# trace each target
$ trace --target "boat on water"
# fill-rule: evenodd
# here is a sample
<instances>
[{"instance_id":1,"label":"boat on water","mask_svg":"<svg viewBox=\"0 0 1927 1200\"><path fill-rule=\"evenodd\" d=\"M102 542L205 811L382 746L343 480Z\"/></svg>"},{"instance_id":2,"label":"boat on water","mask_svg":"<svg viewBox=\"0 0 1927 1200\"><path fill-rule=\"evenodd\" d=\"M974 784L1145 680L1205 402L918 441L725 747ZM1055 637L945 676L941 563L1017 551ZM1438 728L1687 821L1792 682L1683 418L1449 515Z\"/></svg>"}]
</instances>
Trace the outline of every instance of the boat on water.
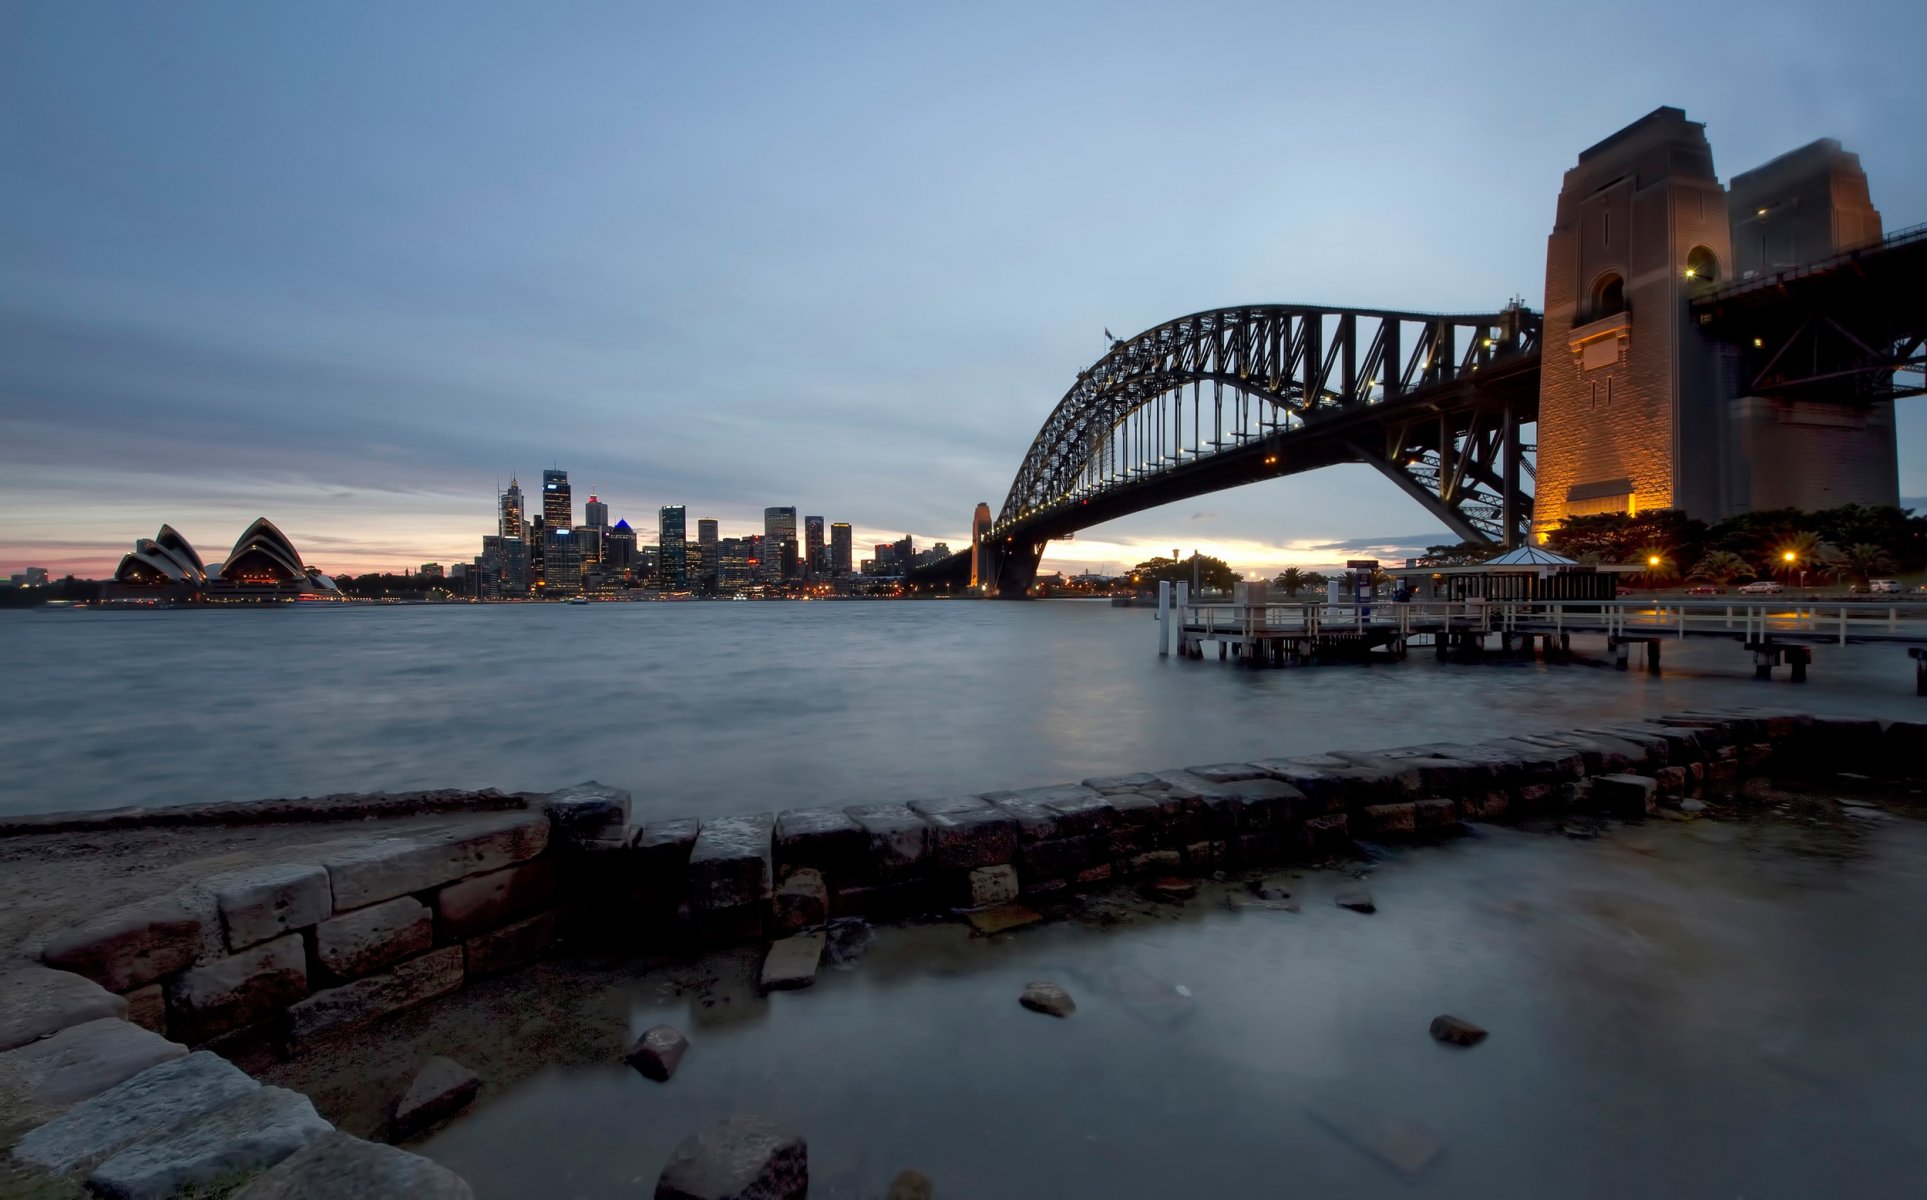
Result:
<instances>
[{"instance_id":1,"label":"boat on water","mask_svg":"<svg viewBox=\"0 0 1927 1200\"><path fill-rule=\"evenodd\" d=\"M590 603L588 597L579 596L569 598L566 602L571 605L586 605Z\"/></svg>"}]
</instances>

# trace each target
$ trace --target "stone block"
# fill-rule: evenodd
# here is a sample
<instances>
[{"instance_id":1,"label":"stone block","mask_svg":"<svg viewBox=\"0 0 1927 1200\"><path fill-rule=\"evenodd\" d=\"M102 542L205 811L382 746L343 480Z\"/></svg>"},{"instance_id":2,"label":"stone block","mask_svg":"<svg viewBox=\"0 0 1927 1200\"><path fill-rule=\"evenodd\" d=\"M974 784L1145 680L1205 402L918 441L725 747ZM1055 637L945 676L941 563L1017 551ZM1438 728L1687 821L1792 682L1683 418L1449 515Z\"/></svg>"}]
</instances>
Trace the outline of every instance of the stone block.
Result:
<instances>
[{"instance_id":1,"label":"stone block","mask_svg":"<svg viewBox=\"0 0 1927 1200\"><path fill-rule=\"evenodd\" d=\"M1074 884L1081 887L1098 885L1109 881L1113 875L1113 867L1109 861L1098 863L1079 871L1072 877Z\"/></svg>"},{"instance_id":2,"label":"stone block","mask_svg":"<svg viewBox=\"0 0 1927 1200\"><path fill-rule=\"evenodd\" d=\"M130 1011L130 1002L82 975L34 964L22 964L0 973L0 1051L5 1051L90 1020L122 1017Z\"/></svg>"},{"instance_id":3,"label":"stone block","mask_svg":"<svg viewBox=\"0 0 1927 1200\"><path fill-rule=\"evenodd\" d=\"M325 858L337 911L351 911L402 895L430 890L465 877L493 871L536 857L548 846L550 819L542 812L519 812L455 822L403 836L383 837L344 847Z\"/></svg>"},{"instance_id":4,"label":"stone block","mask_svg":"<svg viewBox=\"0 0 1927 1200\"><path fill-rule=\"evenodd\" d=\"M1499 760L1499 756L1488 748L1485 753L1457 754L1458 746L1417 746L1375 752L1368 757L1386 761L1399 770L1416 773L1419 793L1454 795L1482 792L1504 786L1501 776L1509 770L1518 770L1516 759ZM1354 752L1338 751L1332 756L1350 761Z\"/></svg>"},{"instance_id":5,"label":"stone block","mask_svg":"<svg viewBox=\"0 0 1927 1200\"><path fill-rule=\"evenodd\" d=\"M1230 782L1218 785L1219 794L1201 802L1214 814L1225 832L1245 834L1271 829L1290 820L1298 820L1313 814L1308 797L1295 786L1274 777Z\"/></svg>"},{"instance_id":6,"label":"stone block","mask_svg":"<svg viewBox=\"0 0 1927 1200\"><path fill-rule=\"evenodd\" d=\"M866 851L871 877L883 880L893 880L921 874L928 869L932 831L929 823L905 804L852 806L845 811L861 828L867 841Z\"/></svg>"},{"instance_id":7,"label":"stone block","mask_svg":"<svg viewBox=\"0 0 1927 1200\"><path fill-rule=\"evenodd\" d=\"M1557 811L1560 807L1561 792L1558 786L1548 783L1524 785L1514 790L1515 809L1521 815L1538 815Z\"/></svg>"},{"instance_id":8,"label":"stone block","mask_svg":"<svg viewBox=\"0 0 1927 1200\"><path fill-rule=\"evenodd\" d=\"M1227 844L1221 840L1206 840L1192 843L1183 848L1183 859L1186 866L1194 870L1205 870L1222 866L1226 860L1228 852Z\"/></svg>"},{"instance_id":9,"label":"stone block","mask_svg":"<svg viewBox=\"0 0 1927 1200\"><path fill-rule=\"evenodd\" d=\"M1504 790L1495 790L1484 794L1467 796L1457 803L1457 808L1465 820L1496 821L1505 819L1511 814L1513 806L1512 796Z\"/></svg>"},{"instance_id":10,"label":"stone block","mask_svg":"<svg viewBox=\"0 0 1927 1200\"><path fill-rule=\"evenodd\" d=\"M165 1036L167 1030L167 1014L164 985L155 982L133 990L123 996L127 1006L125 1018L135 1024Z\"/></svg>"},{"instance_id":11,"label":"stone block","mask_svg":"<svg viewBox=\"0 0 1927 1200\"><path fill-rule=\"evenodd\" d=\"M1291 787L1303 797L1290 814L1301 819L1379 803L1394 803L1412 798L1420 792L1420 771L1381 756L1349 753L1345 755L1312 755L1260 760L1253 765L1264 770L1268 777Z\"/></svg>"},{"instance_id":12,"label":"stone block","mask_svg":"<svg viewBox=\"0 0 1927 1200\"><path fill-rule=\"evenodd\" d=\"M1016 900L1020 893L1019 880L1015 867L1006 864L975 868L968 873L967 880L969 906L977 908L1004 904Z\"/></svg>"},{"instance_id":13,"label":"stone block","mask_svg":"<svg viewBox=\"0 0 1927 1200\"><path fill-rule=\"evenodd\" d=\"M773 845L774 817L770 812L750 815L720 818L707 823L696 838L688 863L690 901L694 909L730 909L765 903L771 895L773 880Z\"/></svg>"},{"instance_id":14,"label":"stone block","mask_svg":"<svg viewBox=\"0 0 1927 1200\"><path fill-rule=\"evenodd\" d=\"M1161 790L1165 785L1153 775L1145 772L1090 778L1082 781L1084 787L1105 794L1123 791Z\"/></svg>"},{"instance_id":15,"label":"stone block","mask_svg":"<svg viewBox=\"0 0 1927 1200\"><path fill-rule=\"evenodd\" d=\"M789 933L825 924L829 918L829 891L821 872L815 868L805 867L790 871L774 891L771 906L771 925L777 931Z\"/></svg>"},{"instance_id":16,"label":"stone block","mask_svg":"<svg viewBox=\"0 0 1927 1200\"><path fill-rule=\"evenodd\" d=\"M458 989L463 981L463 946L449 946L399 964L389 971L321 991L289 1007L291 1040L297 1047L316 1038L361 1028L385 1016Z\"/></svg>"},{"instance_id":17,"label":"stone block","mask_svg":"<svg viewBox=\"0 0 1927 1200\"><path fill-rule=\"evenodd\" d=\"M1651 722L1628 722L1606 727L1605 731L1646 738L1656 738L1666 744L1666 757L1664 765L1679 766L1702 759L1705 753L1696 729Z\"/></svg>"},{"instance_id":18,"label":"stone block","mask_svg":"<svg viewBox=\"0 0 1927 1200\"><path fill-rule=\"evenodd\" d=\"M1445 798L1428 798L1415 802L1415 812L1418 829L1422 831L1446 829L1459 823L1460 816L1458 806L1453 800ZM1503 800L1503 792L1498 795Z\"/></svg>"},{"instance_id":19,"label":"stone block","mask_svg":"<svg viewBox=\"0 0 1927 1200\"><path fill-rule=\"evenodd\" d=\"M868 837L864 829L847 813L838 808L787 809L777 815L774 832L774 865L778 872L810 867L830 879L851 880L869 877Z\"/></svg>"},{"instance_id":20,"label":"stone block","mask_svg":"<svg viewBox=\"0 0 1927 1200\"><path fill-rule=\"evenodd\" d=\"M410 1200L473 1200L473 1194L466 1182L448 1169L422 1156L334 1131L319 1136L234 1194L233 1200L369 1200L373 1198L406 1198Z\"/></svg>"},{"instance_id":21,"label":"stone block","mask_svg":"<svg viewBox=\"0 0 1927 1200\"><path fill-rule=\"evenodd\" d=\"M1774 748L1770 742L1757 742L1743 745L1739 749L1739 761L1742 772L1748 774L1760 773L1765 770L1772 760ZM1927 739L1927 727L1922 727L1921 732L1922 739Z\"/></svg>"},{"instance_id":22,"label":"stone block","mask_svg":"<svg viewBox=\"0 0 1927 1200\"><path fill-rule=\"evenodd\" d=\"M1134 856L1126 862L1130 874L1164 874L1174 872L1182 868L1184 861L1184 855L1174 848L1148 851Z\"/></svg>"},{"instance_id":23,"label":"stone block","mask_svg":"<svg viewBox=\"0 0 1927 1200\"><path fill-rule=\"evenodd\" d=\"M1305 820L1297 831L1295 850L1314 859L1349 853L1353 847L1348 814L1338 813Z\"/></svg>"},{"instance_id":24,"label":"stone block","mask_svg":"<svg viewBox=\"0 0 1927 1200\"><path fill-rule=\"evenodd\" d=\"M963 871L1015 861L1019 836L1017 819L978 796L954 796L940 799L912 801L908 807L924 818L930 828L929 838L933 865L938 871Z\"/></svg>"},{"instance_id":25,"label":"stone block","mask_svg":"<svg viewBox=\"0 0 1927 1200\"><path fill-rule=\"evenodd\" d=\"M49 1037L0 1053L0 1079L12 1079L31 1108L42 1110L64 1107L98 1094L154 1066L186 1056L187 1048L119 1018L101 1018L64 1028Z\"/></svg>"},{"instance_id":26,"label":"stone block","mask_svg":"<svg viewBox=\"0 0 1927 1200\"><path fill-rule=\"evenodd\" d=\"M1192 766L1183 769L1189 774L1209 782L1218 784L1266 778L1269 774L1264 768L1248 763L1224 763L1202 766Z\"/></svg>"},{"instance_id":27,"label":"stone block","mask_svg":"<svg viewBox=\"0 0 1927 1200\"><path fill-rule=\"evenodd\" d=\"M1516 739L1503 738L1461 748L1465 755L1490 756L1500 786L1522 786L1534 783L1562 783L1580 779L1587 774L1586 758L1580 748Z\"/></svg>"},{"instance_id":28,"label":"stone block","mask_svg":"<svg viewBox=\"0 0 1927 1200\"><path fill-rule=\"evenodd\" d=\"M518 968L541 957L556 941L561 931L563 912L558 909L536 915L467 940L463 944L466 973L471 977L482 977Z\"/></svg>"},{"instance_id":29,"label":"stone block","mask_svg":"<svg viewBox=\"0 0 1927 1200\"><path fill-rule=\"evenodd\" d=\"M1108 859L1108 839L1090 835L1072 837L1061 837L1052 841L1023 844L1019 849L1018 867L1025 879L1069 879L1086 868Z\"/></svg>"},{"instance_id":30,"label":"stone block","mask_svg":"<svg viewBox=\"0 0 1927 1200\"><path fill-rule=\"evenodd\" d=\"M543 858L461 880L438 891L435 903L439 935L445 941L461 940L555 905L560 889L560 865L557 859Z\"/></svg>"},{"instance_id":31,"label":"stone block","mask_svg":"<svg viewBox=\"0 0 1927 1200\"><path fill-rule=\"evenodd\" d=\"M13 1152L21 1161L56 1174L64 1174L101 1159L124 1147L196 1118L260 1087L259 1083L219 1055L198 1051L146 1069L78 1104L21 1138Z\"/></svg>"},{"instance_id":32,"label":"stone block","mask_svg":"<svg viewBox=\"0 0 1927 1200\"><path fill-rule=\"evenodd\" d=\"M662 1171L654 1194L655 1200L802 1200L808 1193L807 1148L801 1135L758 1116L740 1115L727 1118L680 1143Z\"/></svg>"},{"instance_id":33,"label":"stone block","mask_svg":"<svg viewBox=\"0 0 1927 1200\"><path fill-rule=\"evenodd\" d=\"M260 1021L274 1011L300 1000L308 991L307 956L301 935L290 933L240 952L186 971L168 982L166 989L169 1029L189 1043L200 1043L219 1034Z\"/></svg>"},{"instance_id":34,"label":"stone block","mask_svg":"<svg viewBox=\"0 0 1927 1200\"><path fill-rule=\"evenodd\" d=\"M1635 772L1646 765L1647 755L1643 748L1625 740L1595 733L1583 733L1576 731L1559 731L1525 735L1518 740L1557 749L1569 747L1579 751L1587 773L1591 775Z\"/></svg>"},{"instance_id":35,"label":"stone block","mask_svg":"<svg viewBox=\"0 0 1927 1200\"><path fill-rule=\"evenodd\" d=\"M78 973L115 992L125 992L191 966L202 950L202 923L172 899L152 899L102 913L49 940L41 955L48 966Z\"/></svg>"},{"instance_id":36,"label":"stone block","mask_svg":"<svg viewBox=\"0 0 1927 1200\"><path fill-rule=\"evenodd\" d=\"M259 1087L163 1134L120 1150L88 1174L87 1184L95 1193L121 1200L162 1200L209 1186L280 1162L333 1128L317 1114L307 1097L280 1087Z\"/></svg>"},{"instance_id":37,"label":"stone block","mask_svg":"<svg viewBox=\"0 0 1927 1200\"><path fill-rule=\"evenodd\" d=\"M943 897L930 880L908 880L901 882L844 887L836 889L832 898L832 914L833 918L860 917L869 920L888 920L920 915L944 908Z\"/></svg>"},{"instance_id":38,"label":"stone block","mask_svg":"<svg viewBox=\"0 0 1927 1200\"><path fill-rule=\"evenodd\" d=\"M238 951L295 930L313 926L333 912L333 898L327 870L317 864L280 863L222 874L206 881L201 887L213 896L222 924L228 950Z\"/></svg>"},{"instance_id":39,"label":"stone block","mask_svg":"<svg viewBox=\"0 0 1927 1200\"><path fill-rule=\"evenodd\" d=\"M431 1056L396 1103L393 1120L394 1135L399 1138L411 1137L447 1119L467 1106L480 1090L481 1080L474 1072L451 1059L441 1056Z\"/></svg>"},{"instance_id":40,"label":"stone block","mask_svg":"<svg viewBox=\"0 0 1927 1200\"><path fill-rule=\"evenodd\" d=\"M805 988L813 984L827 939L825 932L816 931L795 935L773 942L767 951L760 977L760 986L765 990L787 990Z\"/></svg>"},{"instance_id":41,"label":"stone block","mask_svg":"<svg viewBox=\"0 0 1927 1200\"><path fill-rule=\"evenodd\" d=\"M1271 862L1281 857L1281 839L1278 829L1267 829L1257 832L1235 834L1227 844L1227 853L1233 861L1248 864L1258 864Z\"/></svg>"},{"instance_id":42,"label":"stone block","mask_svg":"<svg viewBox=\"0 0 1927 1200\"><path fill-rule=\"evenodd\" d=\"M1612 773L1595 777L1591 782L1591 802L1601 810L1621 817L1640 818L1657 812L1659 788L1657 781L1651 777L1625 773Z\"/></svg>"},{"instance_id":43,"label":"stone block","mask_svg":"<svg viewBox=\"0 0 1927 1200\"><path fill-rule=\"evenodd\" d=\"M1712 788L1729 789L1737 784L1740 772L1738 760L1724 760L1707 764L1706 779L1707 786Z\"/></svg>"},{"instance_id":44,"label":"stone block","mask_svg":"<svg viewBox=\"0 0 1927 1200\"><path fill-rule=\"evenodd\" d=\"M984 800L1011 817L1015 824L1019 843L1054 840L1059 835L1059 813L1040 802L1023 798L1014 793L1005 791L986 794Z\"/></svg>"},{"instance_id":45,"label":"stone block","mask_svg":"<svg viewBox=\"0 0 1927 1200\"><path fill-rule=\"evenodd\" d=\"M628 791L591 781L587 781L549 794L542 801L542 808L552 824L552 835L563 847L578 849L619 846L624 842L632 800Z\"/></svg>"},{"instance_id":46,"label":"stone block","mask_svg":"<svg viewBox=\"0 0 1927 1200\"><path fill-rule=\"evenodd\" d=\"M411 896L403 896L329 919L317 926L315 939L317 959L328 971L341 978L355 978L372 973L402 959L411 958L430 949L434 941L434 922L429 908Z\"/></svg>"},{"instance_id":47,"label":"stone block","mask_svg":"<svg viewBox=\"0 0 1927 1200\"><path fill-rule=\"evenodd\" d=\"M680 875L686 871L691 853L700 833L701 822L693 818L675 818L648 821L635 830L631 842L640 869L647 875Z\"/></svg>"},{"instance_id":48,"label":"stone block","mask_svg":"<svg viewBox=\"0 0 1927 1200\"><path fill-rule=\"evenodd\" d=\"M1366 838L1410 835L1417 830L1417 804L1410 801L1390 804L1368 805L1353 811L1353 826L1358 836Z\"/></svg>"},{"instance_id":49,"label":"stone block","mask_svg":"<svg viewBox=\"0 0 1927 1200\"><path fill-rule=\"evenodd\" d=\"M1643 755L1633 762L1632 769L1640 773L1649 774L1671 763L1671 745L1666 737L1634 727L1616 727L1587 727L1577 730L1579 734L1613 739L1630 745Z\"/></svg>"}]
</instances>

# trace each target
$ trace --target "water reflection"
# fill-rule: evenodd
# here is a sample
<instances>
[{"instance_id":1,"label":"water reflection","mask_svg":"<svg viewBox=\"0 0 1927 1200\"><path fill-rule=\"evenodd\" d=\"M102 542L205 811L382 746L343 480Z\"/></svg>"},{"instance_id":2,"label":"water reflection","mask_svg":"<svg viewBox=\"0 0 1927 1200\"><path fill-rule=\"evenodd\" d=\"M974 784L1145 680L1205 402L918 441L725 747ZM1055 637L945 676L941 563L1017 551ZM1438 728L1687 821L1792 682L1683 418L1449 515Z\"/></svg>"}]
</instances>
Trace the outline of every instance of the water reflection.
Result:
<instances>
[{"instance_id":1,"label":"water reflection","mask_svg":"<svg viewBox=\"0 0 1927 1200\"><path fill-rule=\"evenodd\" d=\"M1339 910L1332 896L1353 881L1337 872L1276 873L1302 911L1230 911L1215 887L1179 910L1105 896L1082 902L1060 923L984 940L955 924L886 930L854 970L824 970L815 989L738 1005L754 956L723 955L677 978L627 984L603 1035L611 1062L628 1035L664 1019L691 1029L693 1047L675 1080L662 1087L614 1064L551 1068L501 1092L424 1147L472 1180L479 1196L622 1196L647 1188L676 1140L708 1121L747 1108L793 1124L810 1138L815 1196L872 1197L905 1165L929 1172L943 1195L1024 1198L1084 1196L1895 1196L1911 1194L1927 1163L1915 1126L1927 969L1917 938L1927 914L1927 824L1908 818L1869 829L1836 819L1806 825L1674 823L1612 829L1591 843L1511 829L1399 854L1372 870L1376 916ZM1014 998L1029 979L1062 981L1078 997L1078 1013L1060 1022L1023 1011ZM1441 1011L1470 1017L1493 1034L1471 1051L1435 1045L1425 1027Z\"/></svg>"}]
</instances>

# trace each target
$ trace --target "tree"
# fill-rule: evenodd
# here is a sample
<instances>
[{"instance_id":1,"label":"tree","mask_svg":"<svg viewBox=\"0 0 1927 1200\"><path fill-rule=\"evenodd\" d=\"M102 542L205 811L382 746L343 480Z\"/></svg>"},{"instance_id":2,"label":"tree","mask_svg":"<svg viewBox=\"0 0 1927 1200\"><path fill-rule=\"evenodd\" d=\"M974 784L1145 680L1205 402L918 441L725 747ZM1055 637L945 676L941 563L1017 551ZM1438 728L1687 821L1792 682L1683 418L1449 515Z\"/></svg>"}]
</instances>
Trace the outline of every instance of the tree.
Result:
<instances>
[{"instance_id":1,"label":"tree","mask_svg":"<svg viewBox=\"0 0 1927 1200\"><path fill-rule=\"evenodd\" d=\"M1890 573L1896 569L1896 558L1882 546L1870 543L1856 543L1835 552L1837 573L1846 575L1863 586L1868 586L1873 577Z\"/></svg>"},{"instance_id":2,"label":"tree","mask_svg":"<svg viewBox=\"0 0 1927 1200\"><path fill-rule=\"evenodd\" d=\"M1303 587L1315 594L1323 593L1328 589L1329 577L1319 571L1305 572L1302 579Z\"/></svg>"},{"instance_id":3,"label":"tree","mask_svg":"<svg viewBox=\"0 0 1927 1200\"><path fill-rule=\"evenodd\" d=\"M1207 555L1195 554L1184 558L1155 557L1133 567L1130 575L1134 584L1140 587L1162 581L1191 583L1194 579L1201 588L1229 591L1239 577L1223 560Z\"/></svg>"},{"instance_id":4,"label":"tree","mask_svg":"<svg viewBox=\"0 0 1927 1200\"><path fill-rule=\"evenodd\" d=\"M1689 578L1726 587L1738 577L1755 574L1753 569L1745 559L1738 554L1722 550L1714 550L1706 553L1692 569Z\"/></svg>"},{"instance_id":5,"label":"tree","mask_svg":"<svg viewBox=\"0 0 1927 1200\"><path fill-rule=\"evenodd\" d=\"M1455 544L1428 546L1424 555L1420 556L1415 565L1425 567L1443 567L1482 564L1500 553L1499 548L1488 543L1467 541Z\"/></svg>"},{"instance_id":6,"label":"tree","mask_svg":"<svg viewBox=\"0 0 1927 1200\"><path fill-rule=\"evenodd\" d=\"M1786 576L1794 577L1804 572L1813 572L1823 569L1822 554L1823 544L1818 534L1807 530L1794 531L1782 539L1772 553L1773 568Z\"/></svg>"},{"instance_id":7,"label":"tree","mask_svg":"<svg viewBox=\"0 0 1927 1200\"><path fill-rule=\"evenodd\" d=\"M1291 597L1296 597L1306 586L1306 572L1296 567L1287 567L1272 580L1272 587Z\"/></svg>"}]
</instances>

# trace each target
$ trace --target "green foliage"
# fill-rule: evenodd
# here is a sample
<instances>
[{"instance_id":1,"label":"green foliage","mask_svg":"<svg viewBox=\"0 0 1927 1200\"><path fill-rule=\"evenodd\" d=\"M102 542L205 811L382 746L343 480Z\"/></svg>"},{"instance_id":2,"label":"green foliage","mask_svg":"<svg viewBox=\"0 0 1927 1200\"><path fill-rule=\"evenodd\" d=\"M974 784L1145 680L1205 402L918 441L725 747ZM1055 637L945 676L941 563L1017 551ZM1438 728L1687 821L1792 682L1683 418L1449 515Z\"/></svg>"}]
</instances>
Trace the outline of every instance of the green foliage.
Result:
<instances>
[{"instance_id":1,"label":"green foliage","mask_svg":"<svg viewBox=\"0 0 1927 1200\"><path fill-rule=\"evenodd\" d=\"M1689 573L1689 578L1725 587L1739 578L1755 575L1753 567L1737 553L1721 550L1712 550L1703 555Z\"/></svg>"},{"instance_id":2,"label":"green foliage","mask_svg":"<svg viewBox=\"0 0 1927 1200\"><path fill-rule=\"evenodd\" d=\"M1927 520L1902 509L1848 505L1816 513L1789 509L1749 513L1711 526L1669 509L1637 514L1604 514L1575 517L1549 535L1547 547L1581 562L1646 564L1648 557L1657 553L1672 573L1682 564L1694 563L1692 578L1719 581L1719 572L1731 571L1730 580L1756 571L1796 579L1803 568L1810 580L1918 570L1927 565ZM1886 554L1885 567L1866 564L1881 561L1834 548L1871 546ZM1700 567L1710 561L1717 564L1701 574ZM1736 558L1745 569L1733 567Z\"/></svg>"},{"instance_id":3,"label":"green foliage","mask_svg":"<svg viewBox=\"0 0 1927 1200\"><path fill-rule=\"evenodd\" d=\"M1205 554L1182 558L1155 557L1132 568L1129 576L1135 585L1141 587L1163 581L1190 583L1195 579L1199 587L1228 592L1239 577L1223 560Z\"/></svg>"},{"instance_id":4,"label":"green foliage","mask_svg":"<svg viewBox=\"0 0 1927 1200\"><path fill-rule=\"evenodd\" d=\"M1501 549L1488 543L1470 541L1447 545L1435 545L1427 547L1426 553L1418 558L1415 565L1425 567L1440 567L1474 565L1485 562L1501 553Z\"/></svg>"}]
</instances>

